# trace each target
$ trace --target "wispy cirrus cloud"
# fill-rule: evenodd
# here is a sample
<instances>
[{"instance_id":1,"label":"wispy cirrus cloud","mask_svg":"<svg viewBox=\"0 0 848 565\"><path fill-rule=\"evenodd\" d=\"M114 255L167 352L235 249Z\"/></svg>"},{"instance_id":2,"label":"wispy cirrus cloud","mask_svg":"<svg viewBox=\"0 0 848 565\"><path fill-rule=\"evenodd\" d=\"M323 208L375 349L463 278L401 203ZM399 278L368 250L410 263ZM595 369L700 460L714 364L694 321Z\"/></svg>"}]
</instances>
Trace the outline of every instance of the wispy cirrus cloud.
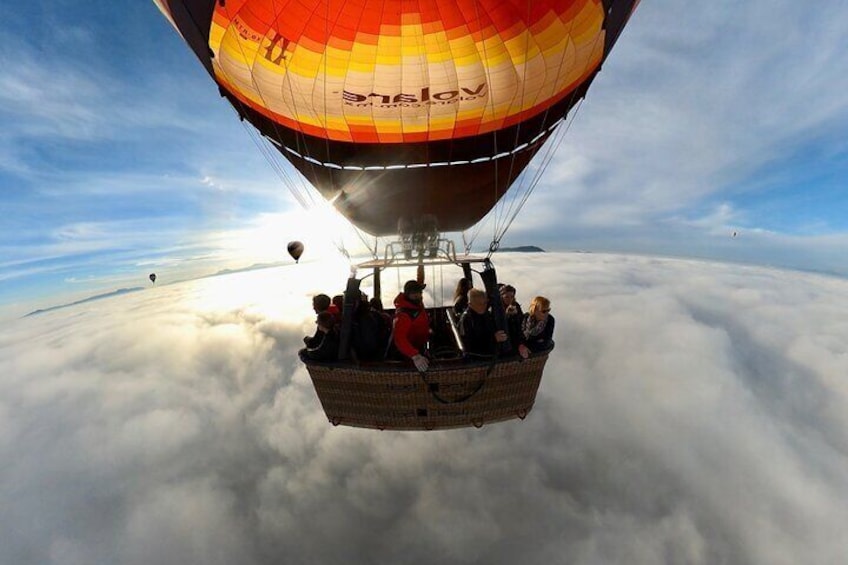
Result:
<instances>
[{"instance_id":1,"label":"wispy cirrus cloud","mask_svg":"<svg viewBox=\"0 0 848 565\"><path fill-rule=\"evenodd\" d=\"M848 46L839 24L848 17L845 6L836 2L816 9L787 2L765 4L679 6L667 1L641 5L586 99L537 193L548 193L545 202L560 202L570 213L568 222L588 228L653 222L715 198L727 200L751 185L751 178L769 167L778 169L796 153L807 151L811 143L826 143L830 152L845 155L848 146L840 134L848 125L848 103L840 94L848 84L848 63L842 55ZM759 187L763 197L768 197L768 187ZM751 217L751 228L760 220Z\"/></svg>"},{"instance_id":2,"label":"wispy cirrus cloud","mask_svg":"<svg viewBox=\"0 0 848 565\"><path fill-rule=\"evenodd\" d=\"M739 6L726 4L674 5L670 2L642 3L589 93L533 195L507 235L508 244L534 242L553 249L573 248L705 257L844 273L846 229L843 212L847 204L841 180L848 172L848 145L843 134L848 128L848 101L840 94L848 84L847 40L839 28L848 15L840 2L814 8L785 2Z\"/></svg>"},{"instance_id":3,"label":"wispy cirrus cloud","mask_svg":"<svg viewBox=\"0 0 848 565\"><path fill-rule=\"evenodd\" d=\"M682 6L663 0L641 4L593 87L534 195L503 243L538 243L551 248L576 248L703 256L835 271L845 262L838 246L846 227L841 179L848 175L847 112L845 98L846 40L839 24L846 19L844 4L832 1L813 8L786 1ZM195 238L224 241L215 235L254 225L261 213L284 213L297 207L284 187L191 54L153 5L113 7L121 16L99 9L67 11L72 2L36 2L8 16L10 24L0 39L0 51L9 62L0 83L0 116L5 134L0 140L0 181L5 214L0 233L12 260L37 262L68 243L52 239L57 227L127 221L149 224L152 245L161 243L158 234L168 233L167 248L193 249ZM131 235L112 230L114 246L103 250L102 270L137 259ZM724 231L745 233L744 245L728 245ZM24 35L36 21L44 33ZM33 280L21 270L16 285ZM482 227L478 246L492 231ZM87 274L64 273L64 277L86 278ZM186 229L171 229L174 221Z\"/></svg>"}]
</instances>

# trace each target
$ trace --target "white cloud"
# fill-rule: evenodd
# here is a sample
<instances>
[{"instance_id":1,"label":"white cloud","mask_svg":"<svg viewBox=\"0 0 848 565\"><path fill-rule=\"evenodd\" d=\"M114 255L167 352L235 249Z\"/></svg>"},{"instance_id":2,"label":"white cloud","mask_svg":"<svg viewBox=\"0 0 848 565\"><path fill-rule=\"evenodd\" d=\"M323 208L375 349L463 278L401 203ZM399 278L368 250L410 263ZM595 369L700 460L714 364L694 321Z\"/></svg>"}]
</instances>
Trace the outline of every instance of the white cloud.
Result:
<instances>
[{"instance_id":1,"label":"white cloud","mask_svg":"<svg viewBox=\"0 0 848 565\"><path fill-rule=\"evenodd\" d=\"M848 285L844 280L767 269L686 261L593 254L497 255L500 277L516 286L522 303L539 293L551 297L557 322L557 349L549 362L534 410L526 420L467 430L427 433L376 432L329 426L295 352L310 326L309 296L342 286L344 265L320 273L320 263L250 272L161 287L20 320L0 329L0 457L5 463L0 490L0 562L219 563L333 562L594 563L838 563L846 554L848 433L848 324Z\"/></svg>"},{"instance_id":2,"label":"white cloud","mask_svg":"<svg viewBox=\"0 0 848 565\"><path fill-rule=\"evenodd\" d=\"M744 6L710 3L684 6L669 0L640 5L586 99L531 203L558 204L555 208L569 210L568 225L585 228L649 225L666 217L702 207L703 201L731 199L759 171L804 151L813 143L840 138L848 123L848 104L842 95L848 75L844 53L847 45L840 23L848 17L843 3L831 2L813 9L790 2L749 3ZM824 142L836 154L845 153L844 141ZM526 215L517 219L519 224L539 222L539 217ZM556 230L563 218L547 218L548 229ZM756 187L764 195L769 186Z\"/></svg>"}]
</instances>

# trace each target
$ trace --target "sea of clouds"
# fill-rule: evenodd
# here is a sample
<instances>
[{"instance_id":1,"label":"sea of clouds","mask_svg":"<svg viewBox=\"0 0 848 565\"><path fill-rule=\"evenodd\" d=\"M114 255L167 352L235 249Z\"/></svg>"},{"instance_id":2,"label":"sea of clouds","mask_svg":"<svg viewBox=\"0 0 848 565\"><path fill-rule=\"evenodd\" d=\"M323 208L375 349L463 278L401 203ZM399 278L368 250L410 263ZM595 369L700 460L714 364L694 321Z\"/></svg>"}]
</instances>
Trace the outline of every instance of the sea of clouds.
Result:
<instances>
[{"instance_id":1,"label":"sea of clouds","mask_svg":"<svg viewBox=\"0 0 848 565\"><path fill-rule=\"evenodd\" d=\"M6 324L0 337L0 563L110 564L419 563L838 564L848 553L848 281L816 275L734 265L633 256L555 253L497 255L500 279L515 285L524 307L536 293L550 297L557 322L557 347L547 366L535 408L527 419L473 429L435 432L382 432L330 426L295 353L312 327L311 293L341 291L345 269L323 271L315 264L260 270L172 284L52 311ZM428 300L441 299L436 272ZM452 288L455 274L450 270L443 284Z\"/></svg>"}]
</instances>

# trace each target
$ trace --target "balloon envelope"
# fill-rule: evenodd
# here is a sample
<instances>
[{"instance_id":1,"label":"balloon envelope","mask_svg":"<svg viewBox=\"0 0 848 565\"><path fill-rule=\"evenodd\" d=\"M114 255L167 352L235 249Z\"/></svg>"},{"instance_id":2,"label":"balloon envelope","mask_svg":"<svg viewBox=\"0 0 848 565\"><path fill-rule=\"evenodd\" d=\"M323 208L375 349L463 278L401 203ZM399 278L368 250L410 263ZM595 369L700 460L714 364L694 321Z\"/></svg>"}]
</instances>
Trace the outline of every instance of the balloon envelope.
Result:
<instances>
[{"instance_id":1,"label":"balloon envelope","mask_svg":"<svg viewBox=\"0 0 848 565\"><path fill-rule=\"evenodd\" d=\"M288 244L287 248L288 252L295 261L298 262L304 250L304 246L301 242L297 241L293 241Z\"/></svg>"},{"instance_id":2,"label":"balloon envelope","mask_svg":"<svg viewBox=\"0 0 848 565\"><path fill-rule=\"evenodd\" d=\"M436 217L440 231L464 230L479 221L502 197L571 108L583 97L640 0L428 0L424 3L395 0L154 0L192 49L236 110L274 143L281 153L354 224L373 235L396 234L398 218Z\"/></svg>"}]
</instances>

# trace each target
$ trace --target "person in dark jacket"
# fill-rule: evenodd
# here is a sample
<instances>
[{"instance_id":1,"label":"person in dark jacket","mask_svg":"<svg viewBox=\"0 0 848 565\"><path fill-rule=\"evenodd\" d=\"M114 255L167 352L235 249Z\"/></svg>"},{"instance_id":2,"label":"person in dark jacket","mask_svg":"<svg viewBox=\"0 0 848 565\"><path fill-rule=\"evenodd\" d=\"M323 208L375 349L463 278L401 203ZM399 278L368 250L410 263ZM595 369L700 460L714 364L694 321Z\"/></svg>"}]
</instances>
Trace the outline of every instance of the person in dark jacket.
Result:
<instances>
[{"instance_id":1,"label":"person in dark jacket","mask_svg":"<svg viewBox=\"0 0 848 565\"><path fill-rule=\"evenodd\" d=\"M524 315L520 305L515 298L516 290L512 285L506 284L500 288L500 294L505 314L507 329L507 334L512 347L512 351L520 353L520 346L524 341L521 334Z\"/></svg>"},{"instance_id":2,"label":"person in dark jacket","mask_svg":"<svg viewBox=\"0 0 848 565\"><path fill-rule=\"evenodd\" d=\"M316 322L321 341L317 346L308 348L301 350L301 355L307 359L318 361L334 361L338 359L339 345L339 336L334 327L334 320L333 315L326 311L318 314Z\"/></svg>"},{"instance_id":3,"label":"person in dark jacket","mask_svg":"<svg viewBox=\"0 0 848 565\"><path fill-rule=\"evenodd\" d=\"M330 297L325 294L318 294L313 297L312 302L313 309L316 314L326 311L332 306ZM323 334L317 328L313 336L305 336L303 340L307 348L315 348L319 346L322 338L323 338Z\"/></svg>"},{"instance_id":4,"label":"person in dark jacket","mask_svg":"<svg viewBox=\"0 0 848 565\"><path fill-rule=\"evenodd\" d=\"M393 335L393 343L399 353L412 361L416 368L422 372L426 371L430 365L423 353L429 338L429 317L423 305L423 289L427 286L415 280L410 280L405 283L403 291L395 299L394 304L396 308Z\"/></svg>"},{"instance_id":5,"label":"person in dark jacket","mask_svg":"<svg viewBox=\"0 0 848 565\"><path fill-rule=\"evenodd\" d=\"M331 305L329 306L328 310L334 317L334 326L337 332L339 332L342 323L344 306L344 294L333 296Z\"/></svg>"},{"instance_id":6,"label":"person in dark jacket","mask_svg":"<svg viewBox=\"0 0 848 565\"><path fill-rule=\"evenodd\" d=\"M383 322L386 340L391 332L393 322L392 317L389 313L385 312L382 301L379 297L373 297L369 302L371 309L380 316Z\"/></svg>"},{"instance_id":7,"label":"person in dark jacket","mask_svg":"<svg viewBox=\"0 0 848 565\"><path fill-rule=\"evenodd\" d=\"M366 296L362 294L354 312L353 320L351 345L357 359L367 361L379 360L383 355L388 337L388 333L381 313L371 308Z\"/></svg>"},{"instance_id":8,"label":"person in dark jacket","mask_svg":"<svg viewBox=\"0 0 848 565\"><path fill-rule=\"evenodd\" d=\"M528 312L524 317L522 328L523 345L531 351L534 352L542 351L549 348L553 345L553 336L555 324L554 317L550 314L551 310L550 302L546 297L538 296L532 299Z\"/></svg>"},{"instance_id":9,"label":"person in dark jacket","mask_svg":"<svg viewBox=\"0 0 848 565\"><path fill-rule=\"evenodd\" d=\"M484 291L472 288L469 292L469 304L467 309L460 318L459 329L465 351L469 354L483 356L491 356L496 354L498 343L502 343L508 340L506 332L502 330L497 330L492 313L488 311L488 298Z\"/></svg>"}]
</instances>

